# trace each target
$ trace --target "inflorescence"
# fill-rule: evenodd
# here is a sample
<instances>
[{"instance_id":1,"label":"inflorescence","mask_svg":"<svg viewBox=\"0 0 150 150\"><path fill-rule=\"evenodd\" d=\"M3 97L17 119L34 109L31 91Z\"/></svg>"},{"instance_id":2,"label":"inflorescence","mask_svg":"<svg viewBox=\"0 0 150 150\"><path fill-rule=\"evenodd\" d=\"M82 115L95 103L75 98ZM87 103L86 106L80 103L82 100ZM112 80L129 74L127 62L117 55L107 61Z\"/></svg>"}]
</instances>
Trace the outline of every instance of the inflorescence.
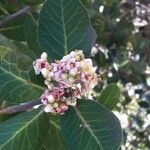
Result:
<instances>
[{"instance_id":1,"label":"inflorescence","mask_svg":"<svg viewBox=\"0 0 150 150\"><path fill-rule=\"evenodd\" d=\"M34 62L33 63L36 75L41 73L45 79L45 83L47 86L47 88L41 97L41 100L45 108L44 107L45 112L50 112L54 114L64 114L65 111L68 110L68 106L76 106L76 101L83 96L87 96L97 83L98 81L98 77L96 73L96 68L94 67L91 59L85 59L84 56L83 51L79 50L76 50L65 56L59 61L55 61L55 62L50 64L47 59L47 53L43 52L40 59L38 59Z\"/></svg>"}]
</instances>

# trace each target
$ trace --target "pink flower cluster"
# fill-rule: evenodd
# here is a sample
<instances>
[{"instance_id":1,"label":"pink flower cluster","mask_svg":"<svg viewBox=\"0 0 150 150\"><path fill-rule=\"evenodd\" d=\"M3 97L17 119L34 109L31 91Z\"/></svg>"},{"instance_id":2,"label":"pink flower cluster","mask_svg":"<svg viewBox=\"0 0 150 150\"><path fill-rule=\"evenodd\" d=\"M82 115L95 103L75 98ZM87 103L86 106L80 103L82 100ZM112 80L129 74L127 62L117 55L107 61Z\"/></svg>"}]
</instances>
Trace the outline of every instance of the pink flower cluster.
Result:
<instances>
[{"instance_id":1,"label":"pink flower cluster","mask_svg":"<svg viewBox=\"0 0 150 150\"><path fill-rule=\"evenodd\" d=\"M45 84L47 85L47 89L43 94L41 97L41 102L42 100L43 105L45 105L45 112L50 112L54 114L64 114L64 113L68 108L68 106L76 106L76 102L78 98L88 95L88 94L98 82L98 78L96 73L96 69L93 65L91 59L85 59L84 56L83 52L80 50L76 50L65 56L59 61L55 61L54 63L48 63L47 58L47 53L43 52L40 59L38 59L33 63L36 75L41 73L45 79Z\"/></svg>"}]
</instances>

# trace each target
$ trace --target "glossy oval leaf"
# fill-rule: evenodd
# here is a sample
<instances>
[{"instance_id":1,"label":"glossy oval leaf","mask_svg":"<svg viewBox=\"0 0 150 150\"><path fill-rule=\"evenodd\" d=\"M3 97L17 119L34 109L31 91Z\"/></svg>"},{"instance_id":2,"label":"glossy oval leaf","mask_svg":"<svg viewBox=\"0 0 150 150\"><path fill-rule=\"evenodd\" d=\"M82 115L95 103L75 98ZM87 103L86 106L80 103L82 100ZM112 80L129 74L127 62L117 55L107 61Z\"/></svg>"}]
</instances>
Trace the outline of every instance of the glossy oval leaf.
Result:
<instances>
[{"instance_id":1,"label":"glossy oval leaf","mask_svg":"<svg viewBox=\"0 0 150 150\"><path fill-rule=\"evenodd\" d=\"M15 150L19 149L22 150L27 150L25 149L32 150L55 150L53 149L60 150L67 150L67 147L61 133L59 125L56 120L52 119L50 115L38 110L32 110L32 111L19 114L9 119L2 123L0 123L0 150L10 150L8 149Z\"/></svg>"},{"instance_id":2,"label":"glossy oval leaf","mask_svg":"<svg viewBox=\"0 0 150 150\"><path fill-rule=\"evenodd\" d=\"M17 150L34 150L40 148L45 139L47 132L49 129L49 121L45 114L41 111L35 110L33 111L27 112L19 114L12 118L0 124L0 150L10 150L8 149Z\"/></svg>"},{"instance_id":3,"label":"glossy oval leaf","mask_svg":"<svg viewBox=\"0 0 150 150\"><path fill-rule=\"evenodd\" d=\"M91 43L93 43L94 43L96 36L94 29L91 27L87 12L85 8L81 3L79 0L48 0L44 3L44 5L40 13L38 31L38 37L41 48L48 53L52 60L53 59L59 59L70 52L71 51L76 49L80 49L84 50L85 54L90 54L91 47ZM88 33L93 34L92 38L92 42L91 42L91 38Z\"/></svg>"},{"instance_id":4,"label":"glossy oval leaf","mask_svg":"<svg viewBox=\"0 0 150 150\"><path fill-rule=\"evenodd\" d=\"M1 60L12 50L8 47L6 47L2 45L0 45L0 60Z\"/></svg>"},{"instance_id":5,"label":"glossy oval leaf","mask_svg":"<svg viewBox=\"0 0 150 150\"><path fill-rule=\"evenodd\" d=\"M25 36L25 38L29 48L33 51L34 51L35 54L39 57L41 55L42 51L39 46L39 44L37 40L37 22L33 15L31 16L32 15L28 16L30 15L26 16L24 24Z\"/></svg>"},{"instance_id":6,"label":"glossy oval leaf","mask_svg":"<svg viewBox=\"0 0 150 150\"><path fill-rule=\"evenodd\" d=\"M114 109L119 101L120 95L120 91L117 85L113 83L113 84L108 85L104 90L103 89L99 98L98 96L98 102L102 104L106 107L112 110L113 109Z\"/></svg>"},{"instance_id":7,"label":"glossy oval leaf","mask_svg":"<svg viewBox=\"0 0 150 150\"><path fill-rule=\"evenodd\" d=\"M5 39L4 37L3 41L1 37L0 43L1 45L7 47L5 48L10 50L6 53L1 51L0 62L0 101L5 100L11 103L18 103L33 100L31 99L36 99L40 97L45 88L37 84L38 83L36 76L31 76L32 71L33 73L33 68L32 64L33 60L32 57L29 56L16 49L15 45Z\"/></svg>"},{"instance_id":8,"label":"glossy oval leaf","mask_svg":"<svg viewBox=\"0 0 150 150\"><path fill-rule=\"evenodd\" d=\"M27 5L36 5L40 4L44 2L44 0L22 0L20 1Z\"/></svg>"},{"instance_id":9,"label":"glossy oval leaf","mask_svg":"<svg viewBox=\"0 0 150 150\"><path fill-rule=\"evenodd\" d=\"M62 135L60 126L59 121L56 117L55 119L51 114L50 116L50 121L49 121L50 123L49 130L44 142L39 150L68 150L67 146L64 139Z\"/></svg>"},{"instance_id":10,"label":"glossy oval leaf","mask_svg":"<svg viewBox=\"0 0 150 150\"><path fill-rule=\"evenodd\" d=\"M21 16L23 17L19 17L19 18L14 20L4 27L0 29L0 33L7 37L8 38L14 40L21 41L25 41L24 28L24 22L25 16Z\"/></svg>"},{"instance_id":11,"label":"glossy oval leaf","mask_svg":"<svg viewBox=\"0 0 150 150\"><path fill-rule=\"evenodd\" d=\"M63 135L70 149L71 150L115 150L119 149L120 145L122 141L122 131L119 120L117 118L114 114L103 106L99 104L96 102L88 100L79 100L76 108L71 108L65 115L61 117L61 127Z\"/></svg>"}]
</instances>

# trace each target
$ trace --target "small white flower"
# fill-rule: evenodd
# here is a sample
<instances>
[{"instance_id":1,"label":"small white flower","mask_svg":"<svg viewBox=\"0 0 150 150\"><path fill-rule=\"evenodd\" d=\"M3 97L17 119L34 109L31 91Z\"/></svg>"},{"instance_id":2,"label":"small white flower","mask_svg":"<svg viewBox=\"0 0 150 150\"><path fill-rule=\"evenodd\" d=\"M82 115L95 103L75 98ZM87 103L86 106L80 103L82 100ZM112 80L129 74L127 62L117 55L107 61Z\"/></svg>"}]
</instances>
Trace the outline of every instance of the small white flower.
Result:
<instances>
[{"instance_id":1,"label":"small white flower","mask_svg":"<svg viewBox=\"0 0 150 150\"><path fill-rule=\"evenodd\" d=\"M51 112L52 112L53 107L52 109L51 104L50 106L49 104L45 106L44 110L46 113Z\"/></svg>"},{"instance_id":2,"label":"small white flower","mask_svg":"<svg viewBox=\"0 0 150 150\"><path fill-rule=\"evenodd\" d=\"M70 60L71 59L70 55L67 55L63 57L62 60L65 61Z\"/></svg>"},{"instance_id":3,"label":"small white flower","mask_svg":"<svg viewBox=\"0 0 150 150\"><path fill-rule=\"evenodd\" d=\"M79 83L75 86L80 89L81 89L82 86L81 83Z\"/></svg>"},{"instance_id":4,"label":"small white flower","mask_svg":"<svg viewBox=\"0 0 150 150\"><path fill-rule=\"evenodd\" d=\"M59 71L58 70L57 66L54 66L53 71L55 72Z\"/></svg>"},{"instance_id":5,"label":"small white flower","mask_svg":"<svg viewBox=\"0 0 150 150\"><path fill-rule=\"evenodd\" d=\"M76 106L76 101L68 100L67 100L66 104L70 106Z\"/></svg>"},{"instance_id":6,"label":"small white flower","mask_svg":"<svg viewBox=\"0 0 150 150\"><path fill-rule=\"evenodd\" d=\"M69 77L69 82L72 83L76 80L72 77Z\"/></svg>"},{"instance_id":7,"label":"small white flower","mask_svg":"<svg viewBox=\"0 0 150 150\"><path fill-rule=\"evenodd\" d=\"M72 68L69 72L71 76L75 76L76 75L78 70L77 69L75 66L74 68Z\"/></svg>"},{"instance_id":8,"label":"small white flower","mask_svg":"<svg viewBox=\"0 0 150 150\"><path fill-rule=\"evenodd\" d=\"M40 70L35 66L34 65L35 74L38 75L40 74Z\"/></svg>"},{"instance_id":9,"label":"small white flower","mask_svg":"<svg viewBox=\"0 0 150 150\"><path fill-rule=\"evenodd\" d=\"M71 57L75 57L76 53L75 51L72 51L70 54Z\"/></svg>"},{"instance_id":10,"label":"small white flower","mask_svg":"<svg viewBox=\"0 0 150 150\"><path fill-rule=\"evenodd\" d=\"M68 78L66 73L62 73L61 76L62 79L65 80Z\"/></svg>"},{"instance_id":11,"label":"small white flower","mask_svg":"<svg viewBox=\"0 0 150 150\"><path fill-rule=\"evenodd\" d=\"M49 72L48 77L50 78L54 76L54 74L51 70L51 72Z\"/></svg>"}]
</instances>

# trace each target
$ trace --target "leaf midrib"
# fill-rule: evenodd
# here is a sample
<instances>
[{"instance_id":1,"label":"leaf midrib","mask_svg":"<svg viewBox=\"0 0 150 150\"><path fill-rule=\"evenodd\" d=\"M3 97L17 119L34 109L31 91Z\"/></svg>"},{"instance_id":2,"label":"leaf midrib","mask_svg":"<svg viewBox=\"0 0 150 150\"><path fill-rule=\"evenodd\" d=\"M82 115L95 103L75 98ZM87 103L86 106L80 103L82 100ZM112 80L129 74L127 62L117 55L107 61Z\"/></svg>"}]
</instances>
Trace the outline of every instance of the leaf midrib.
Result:
<instances>
[{"instance_id":1,"label":"leaf midrib","mask_svg":"<svg viewBox=\"0 0 150 150\"><path fill-rule=\"evenodd\" d=\"M63 0L61 0L62 16L60 17L62 18L63 28L64 42L65 55L67 55L68 51L67 48L68 50L67 46L67 43L66 30L64 17L64 13L63 4Z\"/></svg>"},{"instance_id":2,"label":"leaf midrib","mask_svg":"<svg viewBox=\"0 0 150 150\"><path fill-rule=\"evenodd\" d=\"M25 84L27 84L27 81L22 78L21 78L18 76L17 76L11 72L9 72L5 69L1 67L0 68L0 69L6 73L7 74L8 74L21 81ZM34 87L39 89L43 91L44 90L46 89L42 87L33 83L28 83L28 84L33 86Z\"/></svg>"},{"instance_id":3,"label":"leaf midrib","mask_svg":"<svg viewBox=\"0 0 150 150\"><path fill-rule=\"evenodd\" d=\"M12 30L17 29L21 27L23 27L23 25L19 25L17 26L6 27L1 29L0 30L1 32L4 31Z\"/></svg>"},{"instance_id":4,"label":"leaf midrib","mask_svg":"<svg viewBox=\"0 0 150 150\"><path fill-rule=\"evenodd\" d=\"M55 128L60 130L61 128L60 127L55 121L51 120L50 119L50 124L54 126Z\"/></svg>"},{"instance_id":5,"label":"leaf midrib","mask_svg":"<svg viewBox=\"0 0 150 150\"><path fill-rule=\"evenodd\" d=\"M84 124L86 129L88 130L95 140L96 142L102 150L103 150L102 146L99 140L93 132L89 125L88 125L86 120L84 118L80 113L80 112L77 107L74 107L75 111L77 115L81 121L82 123L83 121L83 125Z\"/></svg>"},{"instance_id":6,"label":"leaf midrib","mask_svg":"<svg viewBox=\"0 0 150 150\"><path fill-rule=\"evenodd\" d=\"M34 116L36 117L34 117L27 123L21 128L16 132L15 133L15 134L10 137L5 143L0 146L0 150L1 149L8 143L16 137L14 136L17 136L20 132L26 128L37 118L43 113L43 110L42 110L36 115Z\"/></svg>"}]
</instances>

